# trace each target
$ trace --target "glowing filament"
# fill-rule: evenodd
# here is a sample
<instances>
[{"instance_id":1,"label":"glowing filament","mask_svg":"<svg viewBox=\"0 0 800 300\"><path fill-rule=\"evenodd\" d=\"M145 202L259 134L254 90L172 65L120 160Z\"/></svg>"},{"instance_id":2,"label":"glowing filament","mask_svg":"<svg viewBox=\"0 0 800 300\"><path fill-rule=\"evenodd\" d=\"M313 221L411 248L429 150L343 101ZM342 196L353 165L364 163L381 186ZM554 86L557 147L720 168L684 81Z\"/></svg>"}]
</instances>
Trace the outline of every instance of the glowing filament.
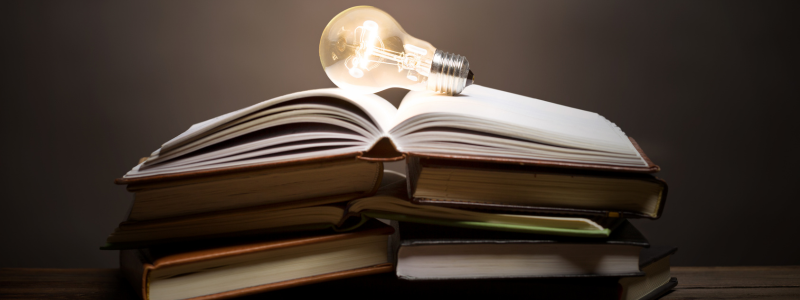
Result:
<instances>
[{"instance_id":1,"label":"glowing filament","mask_svg":"<svg viewBox=\"0 0 800 300\"><path fill-rule=\"evenodd\" d=\"M403 45L406 52L399 52L386 49L384 44L378 35L379 27L377 23L368 19L360 26L355 29L356 39L355 45L350 46L355 48L355 55L347 58L345 64L348 69L351 76L358 78L362 77L364 74L363 70L369 71L375 68L379 64L390 64L398 66L398 71L409 70L408 79L414 81L419 81L418 75L427 76L429 72L431 63L430 60L423 60L423 58L428 52L427 50L413 45L407 44ZM387 62L383 60L392 61Z\"/></svg>"}]
</instances>

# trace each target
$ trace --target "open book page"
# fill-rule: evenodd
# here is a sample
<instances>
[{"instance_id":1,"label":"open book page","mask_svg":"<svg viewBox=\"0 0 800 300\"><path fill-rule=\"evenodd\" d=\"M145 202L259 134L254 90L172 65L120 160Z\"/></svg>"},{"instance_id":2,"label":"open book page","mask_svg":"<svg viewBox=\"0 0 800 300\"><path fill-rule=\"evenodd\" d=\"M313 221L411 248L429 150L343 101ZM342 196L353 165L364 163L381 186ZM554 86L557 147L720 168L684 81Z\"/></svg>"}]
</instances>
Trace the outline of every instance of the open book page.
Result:
<instances>
[{"instance_id":1,"label":"open book page","mask_svg":"<svg viewBox=\"0 0 800 300\"><path fill-rule=\"evenodd\" d=\"M166 143L142 164L134 168L126 177L140 177L161 174L187 172L205 169L231 167L256 163L285 161L368 150L376 140L385 135L396 112L394 106L378 96L353 93L338 89L319 89L282 96L193 125L190 129Z\"/></svg>"},{"instance_id":2,"label":"open book page","mask_svg":"<svg viewBox=\"0 0 800 300\"><path fill-rule=\"evenodd\" d=\"M461 95L449 97L429 92L410 92L403 100L393 121L392 137L401 152L441 153L529 158L535 159L595 163L628 166L647 166L630 141L618 127L598 114L472 84Z\"/></svg>"},{"instance_id":3,"label":"open book page","mask_svg":"<svg viewBox=\"0 0 800 300\"><path fill-rule=\"evenodd\" d=\"M304 139L297 135L290 134L302 128L313 129L322 125L341 128L349 132L353 139L368 143L383 134L369 120L368 116L362 116L348 109L345 105L336 106L342 102L336 102L326 98L319 98L314 100L303 100L307 103L295 103L258 112L218 127L193 141L184 144L168 152L161 152L157 157L153 157L146 162L146 166L158 163L182 156L215 146L228 143L232 140L246 140L255 143L264 143L265 134L270 135L275 132L287 132L283 136L289 139L284 142L310 142L310 139Z\"/></svg>"},{"instance_id":4,"label":"open book page","mask_svg":"<svg viewBox=\"0 0 800 300\"><path fill-rule=\"evenodd\" d=\"M365 145L373 142L344 128L328 124L317 123L311 124L277 126L268 130L262 130L227 140L184 155L179 159L169 160L157 165L157 168L143 169L137 169L136 176L144 176L156 174L188 172L205 169L212 166L216 168L234 167L249 164L255 159L290 160L308 153L302 150L313 149L316 155L335 154L343 152L362 151Z\"/></svg>"},{"instance_id":5,"label":"open book page","mask_svg":"<svg viewBox=\"0 0 800 300\"><path fill-rule=\"evenodd\" d=\"M345 100L357 106L370 115L371 119L378 127L382 131L386 131L390 126L390 121L396 113L396 109L384 99L376 95L370 94L362 94L350 92L340 89L330 88L328 89L319 89L294 93L267 100L243 109L238 110L191 126L187 131L183 133L162 145L162 151L168 151L183 143L189 141L209 132L218 127L235 120L291 100L316 97L330 97Z\"/></svg>"}]
</instances>

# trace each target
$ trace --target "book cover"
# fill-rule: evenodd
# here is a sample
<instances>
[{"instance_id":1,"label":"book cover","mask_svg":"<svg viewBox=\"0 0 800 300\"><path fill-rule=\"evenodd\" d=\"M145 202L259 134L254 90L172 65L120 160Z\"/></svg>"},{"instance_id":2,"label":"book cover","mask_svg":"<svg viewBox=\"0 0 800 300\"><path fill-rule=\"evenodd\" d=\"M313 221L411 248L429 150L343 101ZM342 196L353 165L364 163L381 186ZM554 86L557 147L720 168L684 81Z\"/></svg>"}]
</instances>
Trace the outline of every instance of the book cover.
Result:
<instances>
[{"instance_id":1,"label":"book cover","mask_svg":"<svg viewBox=\"0 0 800 300\"><path fill-rule=\"evenodd\" d=\"M319 235L298 235L288 238L255 239L233 242L192 244L120 251L120 263L123 275L134 287L143 299L223 299L313 283L392 271L392 266L387 257L388 238L394 229L374 220L359 230L347 233Z\"/></svg>"}]
</instances>

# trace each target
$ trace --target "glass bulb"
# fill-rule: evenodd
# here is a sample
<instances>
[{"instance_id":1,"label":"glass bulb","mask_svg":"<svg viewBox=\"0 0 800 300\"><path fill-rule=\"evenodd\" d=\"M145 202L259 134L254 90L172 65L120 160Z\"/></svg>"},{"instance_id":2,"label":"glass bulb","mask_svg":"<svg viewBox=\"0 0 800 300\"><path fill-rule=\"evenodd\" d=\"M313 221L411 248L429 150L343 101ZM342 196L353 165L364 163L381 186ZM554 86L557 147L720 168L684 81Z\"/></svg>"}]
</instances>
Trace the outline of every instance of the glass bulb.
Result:
<instances>
[{"instance_id":1,"label":"glass bulb","mask_svg":"<svg viewBox=\"0 0 800 300\"><path fill-rule=\"evenodd\" d=\"M354 90L366 93L373 93L392 87L397 87L413 90L429 90L450 95L459 94L467 86L473 83L474 76L469 67L469 62L462 56L438 50L429 43L413 37L405 32L399 24L386 12L371 6L357 6L343 11L333 18L324 30L320 41L319 52L322 65L329 78L340 88Z\"/></svg>"}]
</instances>

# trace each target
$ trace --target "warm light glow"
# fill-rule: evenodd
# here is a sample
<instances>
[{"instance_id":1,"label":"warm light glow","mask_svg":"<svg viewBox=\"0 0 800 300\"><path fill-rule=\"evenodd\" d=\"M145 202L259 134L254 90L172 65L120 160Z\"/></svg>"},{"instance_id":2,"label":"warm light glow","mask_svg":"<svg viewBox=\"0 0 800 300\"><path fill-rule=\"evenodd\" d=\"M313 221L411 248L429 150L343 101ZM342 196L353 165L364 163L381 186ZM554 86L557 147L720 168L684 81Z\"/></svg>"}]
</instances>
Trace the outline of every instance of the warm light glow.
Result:
<instances>
[{"instance_id":1,"label":"warm light glow","mask_svg":"<svg viewBox=\"0 0 800 300\"><path fill-rule=\"evenodd\" d=\"M431 44L408 35L391 16L379 9L367 6L360 6L346 10L335 17L324 30L320 43L320 58L324 69L334 83L343 88L355 89L367 93L372 93L392 87L400 87L413 90L425 90L434 54L436 50Z\"/></svg>"}]
</instances>

